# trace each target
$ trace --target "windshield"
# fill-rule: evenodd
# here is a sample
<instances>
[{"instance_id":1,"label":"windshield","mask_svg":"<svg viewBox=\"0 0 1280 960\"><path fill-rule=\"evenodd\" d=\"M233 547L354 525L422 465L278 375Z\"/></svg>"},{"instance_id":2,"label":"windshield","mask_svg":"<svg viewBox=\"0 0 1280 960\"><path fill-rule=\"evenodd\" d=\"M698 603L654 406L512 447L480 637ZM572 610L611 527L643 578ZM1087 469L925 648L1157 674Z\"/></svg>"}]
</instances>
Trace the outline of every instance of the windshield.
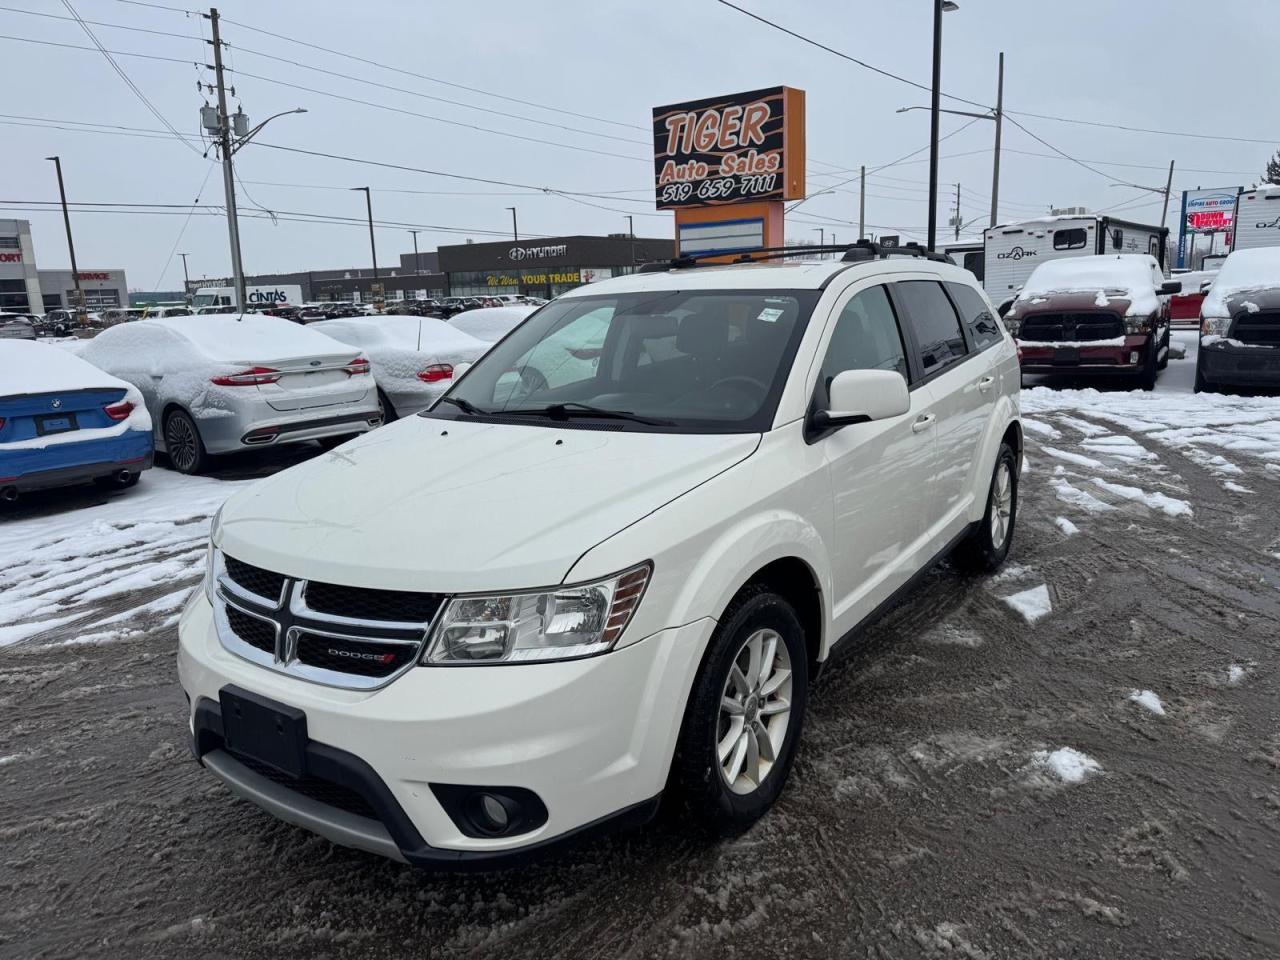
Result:
<instances>
[{"instance_id":1,"label":"windshield","mask_svg":"<svg viewBox=\"0 0 1280 960\"><path fill-rule=\"evenodd\" d=\"M820 290L665 291L565 298L553 302L529 317L485 355L428 415L446 418L491 418L539 422L598 420L601 428L715 432L761 432L769 429L795 351Z\"/></svg>"}]
</instances>

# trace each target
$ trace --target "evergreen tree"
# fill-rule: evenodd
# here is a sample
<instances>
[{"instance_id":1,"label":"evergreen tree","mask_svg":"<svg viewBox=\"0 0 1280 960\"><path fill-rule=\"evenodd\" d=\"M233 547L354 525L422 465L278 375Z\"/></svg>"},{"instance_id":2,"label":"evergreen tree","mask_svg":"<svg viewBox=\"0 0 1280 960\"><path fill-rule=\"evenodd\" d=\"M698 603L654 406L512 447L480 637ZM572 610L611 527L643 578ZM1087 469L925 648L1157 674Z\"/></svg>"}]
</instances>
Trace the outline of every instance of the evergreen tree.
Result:
<instances>
[{"instance_id":1,"label":"evergreen tree","mask_svg":"<svg viewBox=\"0 0 1280 960\"><path fill-rule=\"evenodd\" d=\"M1276 184L1280 184L1280 151L1278 151L1267 163L1263 180L1267 183Z\"/></svg>"}]
</instances>

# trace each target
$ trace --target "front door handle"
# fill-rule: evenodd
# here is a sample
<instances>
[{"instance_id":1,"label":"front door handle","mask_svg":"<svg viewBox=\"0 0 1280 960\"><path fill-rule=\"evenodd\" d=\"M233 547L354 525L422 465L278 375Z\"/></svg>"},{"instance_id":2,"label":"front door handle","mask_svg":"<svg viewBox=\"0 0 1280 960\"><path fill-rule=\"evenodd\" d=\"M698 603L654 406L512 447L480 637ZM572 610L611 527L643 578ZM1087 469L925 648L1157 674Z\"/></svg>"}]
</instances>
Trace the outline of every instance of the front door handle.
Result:
<instances>
[{"instance_id":1,"label":"front door handle","mask_svg":"<svg viewBox=\"0 0 1280 960\"><path fill-rule=\"evenodd\" d=\"M912 431L915 433L920 433L930 428L936 419L934 414L928 413L926 414L921 414L912 425Z\"/></svg>"},{"instance_id":2,"label":"front door handle","mask_svg":"<svg viewBox=\"0 0 1280 960\"><path fill-rule=\"evenodd\" d=\"M989 392L995 382L995 377L990 375L981 378L978 382L978 387L981 392L985 393Z\"/></svg>"}]
</instances>

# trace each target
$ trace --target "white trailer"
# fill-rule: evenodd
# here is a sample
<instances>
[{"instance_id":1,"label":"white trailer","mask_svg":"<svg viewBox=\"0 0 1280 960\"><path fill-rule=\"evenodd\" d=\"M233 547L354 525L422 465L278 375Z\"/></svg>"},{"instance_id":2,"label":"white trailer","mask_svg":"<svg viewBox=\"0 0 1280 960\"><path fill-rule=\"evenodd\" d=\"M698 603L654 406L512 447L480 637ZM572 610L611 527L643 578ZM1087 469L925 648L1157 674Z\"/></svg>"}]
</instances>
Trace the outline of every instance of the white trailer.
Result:
<instances>
[{"instance_id":1,"label":"white trailer","mask_svg":"<svg viewBox=\"0 0 1280 960\"><path fill-rule=\"evenodd\" d=\"M1097 215L1059 215L990 227L984 234L984 289L996 304L1015 296L1039 264L1054 259L1110 253L1125 254L1151 254L1164 269L1168 229Z\"/></svg>"},{"instance_id":2,"label":"white trailer","mask_svg":"<svg viewBox=\"0 0 1280 960\"><path fill-rule=\"evenodd\" d=\"M1234 220L1234 238L1231 250L1252 249L1264 247L1280 246L1280 185L1265 185L1256 189L1244 191L1238 196Z\"/></svg>"},{"instance_id":3,"label":"white trailer","mask_svg":"<svg viewBox=\"0 0 1280 960\"><path fill-rule=\"evenodd\" d=\"M268 306L299 305L302 301L302 289L300 285L282 284L278 285L246 285L246 297L249 307ZM198 289L194 297L193 306L197 308L208 306L227 306L235 304L235 289L229 285L220 287L203 287Z\"/></svg>"}]
</instances>

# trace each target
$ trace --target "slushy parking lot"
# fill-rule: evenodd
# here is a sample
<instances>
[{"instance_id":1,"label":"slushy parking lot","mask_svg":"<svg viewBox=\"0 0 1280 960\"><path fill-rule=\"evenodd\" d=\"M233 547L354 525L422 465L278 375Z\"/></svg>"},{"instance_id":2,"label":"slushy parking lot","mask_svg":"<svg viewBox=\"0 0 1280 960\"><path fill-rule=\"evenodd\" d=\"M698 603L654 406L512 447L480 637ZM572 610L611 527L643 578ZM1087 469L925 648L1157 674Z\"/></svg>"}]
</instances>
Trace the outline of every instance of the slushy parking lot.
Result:
<instances>
[{"instance_id":1,"label":"slushy parking lot","mask_svg":"<svg viewBox=\"0 0 1280 960\"><path fill-rule=\"evenodd\" d=\"M1280 713L1276 712L1280 588L1280 423L1274 398L1190 393L1195 345L1173 362L1153 394L1082 382L1023 390L1022 403L1028 439L1018 540L1001 573L967 578L945 564L821 677L792 779L775 810L736 840L700 839L669 813L644 830L590 841L556 858L493 874L432 874L338 847L240 802L189 758L183 696L174 678L177 612L202 575L209 516L240 483L314 453L303 448L193 479L157 468L132 490L29 500L7 510L0 559L0 699L7 722L0 734L0 953L6 956L400 957L404 956L617 957L742 956L762 949L780 956L1145 956L1272 957L1280 950Z\"/></svg>"}]
</instances>

